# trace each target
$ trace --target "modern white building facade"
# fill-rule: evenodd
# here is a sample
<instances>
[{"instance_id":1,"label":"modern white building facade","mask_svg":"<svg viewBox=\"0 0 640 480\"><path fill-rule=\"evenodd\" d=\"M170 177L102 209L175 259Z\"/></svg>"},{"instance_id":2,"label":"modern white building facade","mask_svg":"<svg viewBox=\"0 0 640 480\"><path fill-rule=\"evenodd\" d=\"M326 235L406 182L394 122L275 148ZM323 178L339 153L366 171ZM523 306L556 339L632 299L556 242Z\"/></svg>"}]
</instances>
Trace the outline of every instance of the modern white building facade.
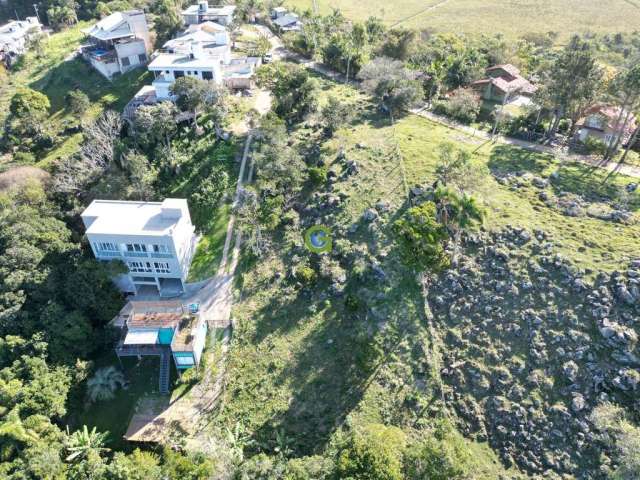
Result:
<instances>
[{"instance_id":1,"label":"modern white building facade","mask_svg":"<svg viewBox=\"0 0 640 480\"><path fill-rule=\"evenodd\" d=\"M195 5L190 6L182 12L183 19L186 25L193 25L208 21L216 22L224 26L230 25L233 21L236 6L232 5L214 6L209 6L207 0L201 0Z\"/></svg>"},{"instance_id":2,"label":"modern white building facade","mask_svg":"<svg viewBox=\"0 0 640 480\"><path fill-rule=\"evenodd\" d=\"M0 51L4 55L12 55L14 56L22 54L26 51L29 39L42 32L41 25L36 17L28 17L24 20L12 21L4 25L0 26Z\"/></svg>"},{"instance_id":3,"label":"modern white building facade","mask_svg":"<svg viewBox=\"0 0 640 480\"><path fill-rule=\"evenodd\" d=\"M183 292L189 269L196 247L195 229L191 222L187 201L183 199L166 199L162 202L145 202L94 200L84 211L81 216L86 229L86 235L96 259L107 261L117 259L123 261L130 272L115 279L117 285L124 292L137 293L141 287L156 287L161 296L176 296Z\"/></svg>"},{"instance_id":4,"label":"modern white building facade","mask_svg":"<svg viewBox=\"0 0 640 480\"><path fill-rule=\"evenodd\" d=\"M124 73L132 69L146 64L152 47L149 31L144 12L137 10L122 12L116 12L106 17L91 27L83 30L90 42L81 48L83 56L97 71L108 79L116 75Z\"/></svg>"}]
</instances>

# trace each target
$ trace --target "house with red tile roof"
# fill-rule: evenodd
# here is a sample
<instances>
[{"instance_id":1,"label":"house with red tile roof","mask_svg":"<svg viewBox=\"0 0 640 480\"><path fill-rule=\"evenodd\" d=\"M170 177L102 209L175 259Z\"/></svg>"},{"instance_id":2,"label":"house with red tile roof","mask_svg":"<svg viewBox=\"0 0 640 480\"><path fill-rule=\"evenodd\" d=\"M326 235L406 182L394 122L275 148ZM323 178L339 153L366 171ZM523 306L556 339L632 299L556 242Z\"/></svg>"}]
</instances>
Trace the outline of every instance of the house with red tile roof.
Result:
<instances>
[{"instance_id":1,"label":"house with red tile roof","mask_svg":"<svg viewBox=\"0 0 640 480\"><path fill-rule=\"evenodd\" d=\"M598 139L608 144L616 139L622 133L622 138L621 142L623 145L628 142L638 125L638 121L633 113L628 113L619 107L605 104L596 104L587 109L584 115L577 123L576 134L579 140L583 142L589 137ZM623 127L624 119L628 117L627 125Z\"/></svg>"},{"instance_id":2,"label":"house with red tile roof","mask_svg":"<svg viewBox=\"0 0 640 480\"><path fill-rule=\"evenodd\" d=\"M531 97L538 88L521 75L518 68L510 64L504 64L491 67L486 70L487 78L476 81L471 84L472 88L478 91L483 99L489 101L503 103L507 94L508 96L507 101L512 101L519 97Z\"/></svg>"}]
</instances>

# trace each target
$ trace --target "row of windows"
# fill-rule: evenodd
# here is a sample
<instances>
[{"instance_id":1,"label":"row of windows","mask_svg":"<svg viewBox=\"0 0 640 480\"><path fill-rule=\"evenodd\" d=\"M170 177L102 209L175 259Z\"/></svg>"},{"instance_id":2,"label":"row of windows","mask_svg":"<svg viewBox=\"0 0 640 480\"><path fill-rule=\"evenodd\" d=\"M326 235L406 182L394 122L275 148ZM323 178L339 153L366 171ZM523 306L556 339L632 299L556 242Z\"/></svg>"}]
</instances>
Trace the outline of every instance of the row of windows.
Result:
<instances>
[{"instance_id":1,"label":"row of windows","mask_svg":"<svg viewBox=\"0 0 640 480\"><path fill-rule=\"evenodd\" d=\"M119 251L118 247L115 243L109 242L96 242L95 245L98 251L112 251L116 252Z\"/></svg>"},{"instance_id":2,"label":"row of windows","mask_svg":"<svg viewBox=\"0 0 640 480\"><path fill-rule=\"evenodd\" d=\"M122 57L121 59L122 65L126 67L131 65L131 62L130 58L134 58L135 61L136 57ZM147 58L146 54L139 54L137 57L138 62L134 62L134 64L146 62Z\"/></svg>"},{"instance_id":3,"label":"row of windows","mask_svg":"<svg viewBox=\"0 0 640 480\"><path fill-rule=\"evenodd\" d=\"M185 76L185 74L189 76L193 75L194 76L198 76L198 71L188 71L174 70L173 73L175 79L177 79ZM213 71L202 71L200 73L202 80L213 80ZM163 72L167 75L171 72L168 71Z\"/></svg>"},{"instance_id":4,"label":"row of windows","mask_svg":"<svg viewBox=\"0 0 640 480\"><path fill-rule=\"evenodd\" d=\"M131 261L127 262L130 272L135 273L170 273L170 268L168 263L164 262L149 262Z\"/></svg>"},{"instance_id":5,"label":"row of windows","mask_svg":"<svg viewBox=\"0 0 640 480\"><path fill-rule=\"evenodd\" d=\"M159 244L155 244L151 245L149 250L147 244L126 244L126 250L129 252L146 252L151 251L155 253L170 253L167 245Z\"/></svg>"}]
</instances>

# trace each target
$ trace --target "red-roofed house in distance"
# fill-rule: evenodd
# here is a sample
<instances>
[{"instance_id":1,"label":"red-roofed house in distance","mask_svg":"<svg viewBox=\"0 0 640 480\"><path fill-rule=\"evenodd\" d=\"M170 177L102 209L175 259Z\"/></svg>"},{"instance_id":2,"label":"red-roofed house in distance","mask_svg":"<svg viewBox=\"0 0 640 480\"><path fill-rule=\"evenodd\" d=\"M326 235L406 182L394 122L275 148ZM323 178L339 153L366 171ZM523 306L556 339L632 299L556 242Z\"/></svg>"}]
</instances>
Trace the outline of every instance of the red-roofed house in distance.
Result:
<instances>
[{"instance_id":1,"label":"red-roofed house in distance","mask_svg":"<svg viewBox=\"0 0 640 480\"><path fill-rule=\"evenodd\" d=\"M622 133L621 145L625 145L629 141L638 124L636 118L633 114L629 114L628 118L627 125L623 126L624 120L627 116L627 112L621 112L621 107L603 104L596 104L587 109L584 116L577 123L576 134L579 140L583 142L588 138L594 138L603 142L608 145L618 137Z\"/></svg>"},{"instance_id":2,"label":"red-roofed house in distance","mask_svg":"<svg viewBox=\"0 0 640 480\"><path fill-rule=\"evenodd\" d=\"M514 103L519 105L523 105L531 103L531 98L538 88L521 75L518 68L510 64L504 64L491 67L486 70L487 78L476 81L471 84L474 89L478 91L482 98L487 101L501 103Z\"/></svg>"}]
</instances>

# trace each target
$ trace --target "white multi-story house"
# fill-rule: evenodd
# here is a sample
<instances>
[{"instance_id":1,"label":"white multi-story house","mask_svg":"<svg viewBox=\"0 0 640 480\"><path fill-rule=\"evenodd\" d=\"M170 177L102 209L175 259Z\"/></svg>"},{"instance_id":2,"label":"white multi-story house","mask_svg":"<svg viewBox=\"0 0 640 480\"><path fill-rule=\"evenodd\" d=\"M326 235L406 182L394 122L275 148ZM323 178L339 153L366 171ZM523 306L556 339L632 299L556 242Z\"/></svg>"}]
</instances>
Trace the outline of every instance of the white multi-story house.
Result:
<instances>
[{"instance_id":1,"label":"white multi-story house","mask_svg":"<svg viewBox=\"0 0 640 480\"><path fill-rule=\"evenodd\" d=\"M232 23L236 6L232 5L214 6L209 6L207 0L201 0L196 4L190 6L182 12L183 19L186 25L193 25L208 21L216 22L222 25L227 26Z\"/></svg>"},{"instance_id":2,"label":"white multi-story house","mask_svg":"<svg viewBox=\"0 0 640 480\"><path fill-rule=\"evenodd\" d=\"M36 17L28 17L23 21L12 21L4 25L0 26L0 52L5 56L15 56L23 54L26 50L29 39L42 32L41 25Z\"/></svg>"},{"instance_id":3,"label":"white multi-story house","mask_svg":"<svg viewBox=\"0 0 640 480\"><path fill-rule=\"evenodd\" d=\"M91 27L83 30L89 39L89 44L82 47L83 57L100 73L109 80L115 75L124 73L136 67L146 64L152 47L150 36L144 12L137 10L122 12L116 12L106 17Z\"/></svg>"},{"instance_id":4,"label":"white multi-story house","mask_svg":"<svg viewBox=\"0 0 640 480\"><path fill-rule=\"evenodd\" d=\"M196 239L186 199L166 199L162 202L149 202L94 200L81 214L86 230L86 235L96 258L100 260L120 259L127 265L129 272L115 279L116 283L122 291L136 293L142 287L149 286L157 288L161 296L174 296L182 293L196 245Z\"/></svg>"}]
</instances>

